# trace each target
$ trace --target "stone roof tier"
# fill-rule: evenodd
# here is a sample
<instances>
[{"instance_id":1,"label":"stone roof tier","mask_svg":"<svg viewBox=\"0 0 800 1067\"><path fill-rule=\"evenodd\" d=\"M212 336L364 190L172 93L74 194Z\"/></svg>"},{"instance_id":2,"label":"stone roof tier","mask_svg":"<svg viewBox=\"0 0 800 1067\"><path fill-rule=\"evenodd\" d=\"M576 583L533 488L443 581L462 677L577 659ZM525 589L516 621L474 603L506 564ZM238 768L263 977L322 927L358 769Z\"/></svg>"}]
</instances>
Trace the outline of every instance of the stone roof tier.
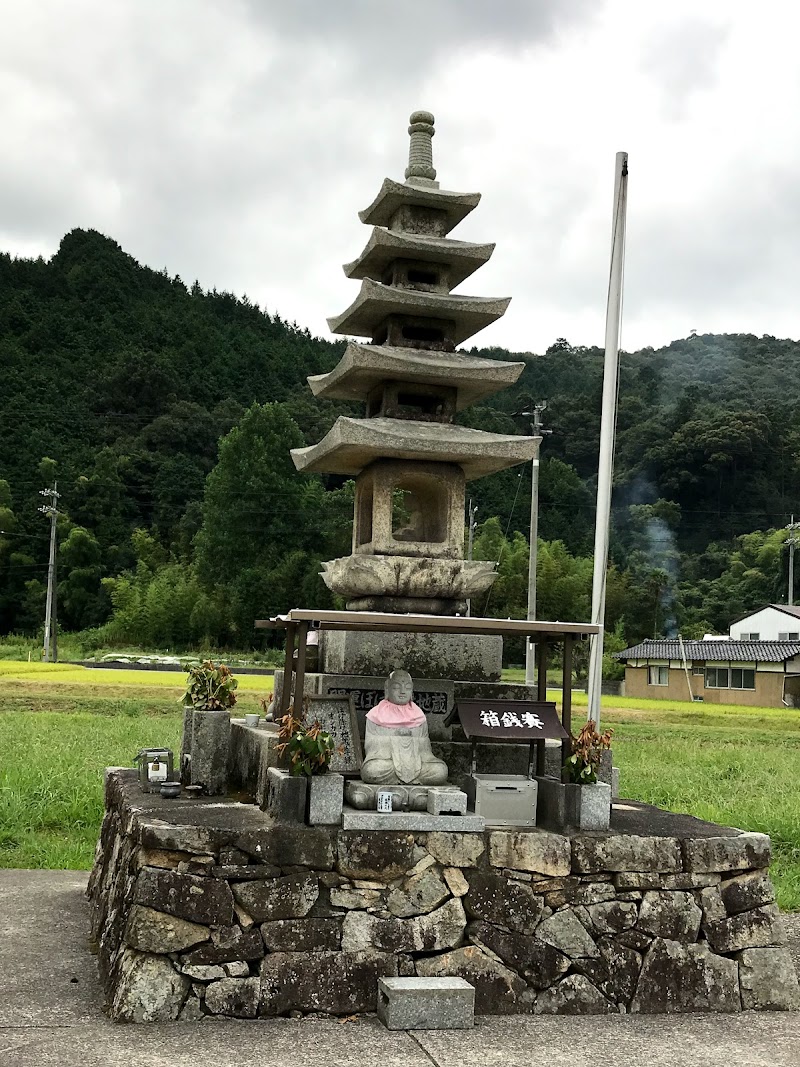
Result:
<instances>
[{"instance_id":1,"label":"stone roof tier","mask_svg":"<svg viewBox=\"0 0 800 1067\"><path fill-rule=\"evenodd\" d=\"M336 368L325 374L309 376L307 380L315 397L336 400L363 401L376 386L385 381L392 380L425 385L457 386L456 408L461 410L503 389L517 381L525 366L524 362L511 362L484 358L459 352L433 352L390 346L364 345L350 342Z\"/></svg>"},{"instance_id":2,"label":"stone roof tier","mask_svg":"<svg viewBox=\"0 0 800 1067\"><path fill-rule=\"evenodd\" d=\"M352 305L343 314L328 319L329 327L333 333L372 338L381 324L391 315L399 315L430 318L453 322L453 344L459 344L503 316L510 302L510 298L479 297L425 292L388 286L367 278L362 281L361 291Z\"/></svg>"},{"instance_id":3,"label":"stone roof tier","mask_svg":"<svg viewBox=\"0 0 800 1067\"><path fill-rule=\"evenodd\" d=\"M742 641L732 640L687 640L682 643L687 661L734 662L783 662L800 654L800 642L788 641ZM647 640L613 655L620 660L680 660L682 656L680 641L673 639Z\"/></svg>"},{"instance_id":4,"label":"stone roof tier","mask_svg":"<svg viewBox=\"0 0 800 1067\"><path fill-rule=\"evenodd\" d=\"M381 417L364 420L341 416L319 444L292 450L292 458L299 471L355 476L377 459L397 459L457 463L463 468L467 482L534 459L539 438L497 434L460 426Z\"/></svg>"},{"instance_id":5,"label":"stone roof tier","mask_svg":"<svg viewBox=\"0 0 800 1067\"><path fill-rule=\"evenodd\" d=\"M407 206L432 208L444 212L443 233L448 233L479 205L481 193L462 193L439 189L436 185L419 183L410 178L405 184L386 177L375 200L365 209L359 212L359 218L364 224L386 227L400 207Z\"/></svg>"},{"instance_id":6,"label":"stone roof tier","mask_svg":"<svg viewBox=\"0 0 800 1067\"><path fill-rule=\"evenodd\" d=\"M389 265L399 258L442 264L449 266L449 286L453 289L489 260L495 248L495 243L480 244L421 234L390 230L380 227L374 227L368 243L357 259L343 266L346 277L357 279L370 278L380 281Z\"/></svg>"}]
</instances>

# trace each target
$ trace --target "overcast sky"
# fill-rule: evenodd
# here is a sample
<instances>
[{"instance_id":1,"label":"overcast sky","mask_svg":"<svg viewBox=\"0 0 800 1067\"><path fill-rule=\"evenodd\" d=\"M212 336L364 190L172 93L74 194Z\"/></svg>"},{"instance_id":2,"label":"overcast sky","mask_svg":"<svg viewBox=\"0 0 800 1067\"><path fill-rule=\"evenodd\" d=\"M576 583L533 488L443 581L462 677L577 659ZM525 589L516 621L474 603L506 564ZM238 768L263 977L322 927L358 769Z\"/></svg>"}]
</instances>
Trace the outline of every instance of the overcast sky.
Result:
<instances>
[{"instance_id":1,"label":"overcast sky","mask_svg":"<svg viewBox=\"0 0 800 1067\"><path fill-rule=\"evenodd\" d=\"M498 243L493 259L459 291L514 298L505 319L477 335L474 343L540 352L561 335L575 344L603 344L615 152L628 151L630 174L623 346L631 350L699 332L753 332L800 338L800 6L793 0L670 0L669 4L634 0L103 0L0 0L0 129L4 138L0 171L0 248L16 255L52 255L64 233L75 227L97 228L142 262L208 288L231 290L325 337L327 316L340 313L356 295L358 283L346 280L340 266L357 255L369 235L356 214L372 200L385 176L404 180L408 112L421 107L435 112L434 160L442 188L482 192L484 200L452 236Z\"/></svg>"}]
</instances>

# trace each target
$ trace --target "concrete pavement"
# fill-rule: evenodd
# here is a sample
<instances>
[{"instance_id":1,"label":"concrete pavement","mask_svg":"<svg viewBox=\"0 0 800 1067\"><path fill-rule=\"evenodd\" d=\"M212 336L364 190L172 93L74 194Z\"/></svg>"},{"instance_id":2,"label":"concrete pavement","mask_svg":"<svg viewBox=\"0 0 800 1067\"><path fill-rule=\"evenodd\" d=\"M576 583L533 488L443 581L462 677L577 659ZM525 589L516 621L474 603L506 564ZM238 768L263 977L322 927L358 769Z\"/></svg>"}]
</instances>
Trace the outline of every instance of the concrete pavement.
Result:
<instances>
[{"instance_id":1,"label":"concrete pavement","mask_svg":"<svg viewBox=\"0 0 800 1067\"><path fill-rule=\"evenodd\" d=\"M800 1013L744 1013L732 1016L483 1017L473 1032L387 1032L374 1017L364 1016L350 1022L317 1019L240 1021L207 1019L201 1022L130 1026L111 1023L104 1015L94 959L87 950L88 909L83 894L87 875L81 872L0 870L0 1067L157 1067L164 1062L173 1067L436 1067L702 1067L800 1067ZM799 926L791 922L792 940Z\"/></svg>"}]
</instances>

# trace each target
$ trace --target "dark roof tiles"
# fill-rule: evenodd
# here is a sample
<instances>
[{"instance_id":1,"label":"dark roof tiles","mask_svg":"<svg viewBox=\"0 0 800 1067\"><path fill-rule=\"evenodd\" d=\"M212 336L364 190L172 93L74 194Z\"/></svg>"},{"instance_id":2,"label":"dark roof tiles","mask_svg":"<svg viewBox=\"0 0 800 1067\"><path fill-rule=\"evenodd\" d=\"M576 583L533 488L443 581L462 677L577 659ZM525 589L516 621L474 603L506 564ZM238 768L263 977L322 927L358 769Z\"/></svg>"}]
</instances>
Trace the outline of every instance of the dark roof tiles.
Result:
<instances>
[{"instance_id":1,"label":"dark roof tiles","mask_svg":"<svg viewBox=\"0 0 800 1067\"><path fill-rule=\"evenodd\" d=\"M687 661L782 662L800 654L800 642L790 641L685 640L683 646ZM623 660L636 659L681 659L682 654L679 640L674 639L644 641L615 654L615 658Z\"/></svg>"}]
</instances>

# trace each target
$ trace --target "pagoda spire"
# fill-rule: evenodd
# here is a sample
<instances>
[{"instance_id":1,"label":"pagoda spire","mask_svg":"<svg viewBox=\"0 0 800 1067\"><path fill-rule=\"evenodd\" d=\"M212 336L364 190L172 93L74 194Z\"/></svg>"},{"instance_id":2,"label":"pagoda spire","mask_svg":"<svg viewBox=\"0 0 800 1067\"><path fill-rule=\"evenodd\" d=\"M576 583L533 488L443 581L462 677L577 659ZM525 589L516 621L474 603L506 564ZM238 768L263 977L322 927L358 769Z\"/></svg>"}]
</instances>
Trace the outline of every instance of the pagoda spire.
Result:
<instances>
[{"instance_id":1,"label":"pagoda spire","mask_svg":"<svg viewBox=\"0 0 800 1067\"><path fill-rule=\"evenodd\" d=\"M405 171L405 178L418 184L432 185L438 187L435 181L437 172L433 166L432 139L435 133L434 124L434 116L431 112L421 110L411 113L408 131L410 136L409 153L409 161Z\"/></svg>"}]
</instances>

